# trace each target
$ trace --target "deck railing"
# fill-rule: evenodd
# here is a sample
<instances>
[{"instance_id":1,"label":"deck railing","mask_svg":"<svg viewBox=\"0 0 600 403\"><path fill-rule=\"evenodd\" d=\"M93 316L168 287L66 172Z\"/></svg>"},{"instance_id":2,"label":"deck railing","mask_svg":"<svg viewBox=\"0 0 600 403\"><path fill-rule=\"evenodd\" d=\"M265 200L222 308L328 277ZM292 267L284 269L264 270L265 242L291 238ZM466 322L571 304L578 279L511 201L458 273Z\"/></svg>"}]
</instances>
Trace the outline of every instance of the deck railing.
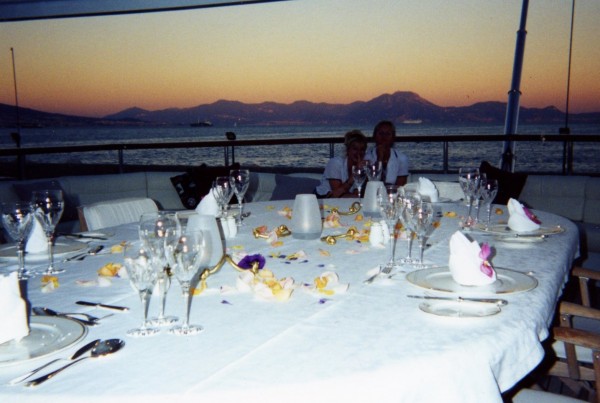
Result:
<instances>
[{"instance_id":1,"label":"deck railing","mask_svg":"<svg viewBox=\"0 0 600 403\"><path fill-rule=\"evenodd\" d=\"M268 139L246 140L164 142L145 143L139 142L127 142L104 144L42 147L0 148L0 157L16 157L16 171L20 178L24 178L27 164L27 156L42 155L79 153L105 151L117 151L117 159L115 163L119 172L127 172L130 166L125 163L124 155L129 151L134 150L209 148L223 148L223 164L228 165L235 162L235 151L244 147L257 146L322 144L328 147L330 157L334 155L334 145L343 143L343 137L319 137L317 138ZM442 135L416 136L400 136L396 139L396 143L437 143L442 149L442 155L443 161L441 170L429 172L447 173L451 171L449 163L450 145L459 142L493 142L502 143L502 141L551 143L558 142L562 148L562 156L554 156L561 159L562 171L555 174L573 175L574 143L593 143L600 147L600 135L593 134L579 135L529 135ZM322 171L323 167L310 167L309 171ZM259 167L260 171L272 171L271 167ZM600 174L600 172L585 172L585 174ZM290 167L290 172L295 169ZM0 176L9 176L5 174Z\"/></svg>"}]
</instances>

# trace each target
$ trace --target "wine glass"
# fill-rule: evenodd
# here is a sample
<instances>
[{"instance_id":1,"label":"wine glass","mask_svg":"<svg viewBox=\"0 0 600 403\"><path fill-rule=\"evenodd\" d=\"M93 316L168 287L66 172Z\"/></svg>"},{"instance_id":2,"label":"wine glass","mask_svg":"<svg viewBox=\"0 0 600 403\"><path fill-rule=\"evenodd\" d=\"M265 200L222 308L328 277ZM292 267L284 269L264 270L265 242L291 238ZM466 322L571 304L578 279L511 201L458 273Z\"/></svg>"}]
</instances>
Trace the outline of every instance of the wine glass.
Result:
<instances>
[{"instance_id":1,"label":"wine glass","mask_svg":"<svg viewBox=\"0 0 600 403\"><path fill-rule=\"evenodd\" d=\"M433 218L433 207L431 203L427 202L422 202L416 210L414 215L412 216L414 232L415 232L419 246L420 253L420 257L417 263L417 267L421 269L427 267L424 263L423 257L424 253L424 246L425 240Z\"/></svg>"},{"instance_id":2,"label":"wine glass","mask_svg":"<svg viewBox=\"0 0 600 403\"><path fill-rule=\"evenodd\" d=\"M49 265L43 274L48 275L52 275L64 272L64 269L58 269L54 267L54 247L55 235L54 237L55 228L59 221L64 211L64 202L62 190L43 190L32 192L32 202L35 215L39 220L44 230L47 239L48 247L48 255Z\"/></svg>"},{"instance_id":3,"label":"wine glass","mask_svg":"<svg viewBox=\"0 0 600 403\"><path fill-rule=\"evenodd\" d=\"M367 176L369 181L379 181L381 178L381 176L383 169L382 161L371 161L367 160L366 159L365 164L367 171Z\"/></svg>"},{"instance_id":4,"label":"wine glass","mask_svg":"<svg viewBox=\"0 0 600 403\"><path fill-rule=\"evenodd\" d=\"M126 334L133 337L139 337L150 336L159 332L158 328L149 327L147 317L149 302L156 282L158 277L157 265L152 261L153 259L142 242L137 241L124 247L124 265L128 275L131 284L138 292L141 300L143 312L143 322L139 328L128 330Z\"/></svg>"},{"instance_id":5,"label":"wine glass","mask_svg":"<svg viewBox=\"0 0 600 403\"><path fill-rule=\"evenodd\" d=\"M215 178L212 185L211 191L217 202L220 208L220 213L219 217L226 217L227 206L233 195L233 189L228 176L220 176Z\"/></svg>"},{"instance_id":6,"label":"wine glass","mask_svg":"<svg viewBox=\"0 0 600 403\"><path fill-rule=\"evenodd\" d=\"M169 332L178 335L191 335L199 333L203 330L202 326L189 324L189 315L191 302L190 295L191 282L198 272L201 267L207 266L210 259L210 235L202 231L189 231L177 238L166 237L165 248L169 264L180 284L185 303L186 311L182 324L172 328Z\"/></svg>"},{"instance_id":7,"label":"wine glass","mask_svg":"<svg viewBox=\"0 0 600 403\"><path fill-rule=\"evenodd\" d=\"M17 246L17 255L19 263L18 274L18 279L26 279L31 277L31 273L26 270L25 265L25 246L27 238L33 227L33 220L35 219L31 203L18 202L12 203L2 203L1 215L2 223L11 238L15 239Z\"/></svg>"},{"instance_id":8,"label":"wine glass","mask_svg":"<svg viewBox=\"0 0 600 403\"><path fill-rule=\"evenodd\" d=\"M250 182L250 174L249 170L245 169L239 169L235 170L230 170L230 183L236 196L238 202L239 214L236 218L236 223L239 227L242 225L243 203L243 199L246 192L249 186Z\"/></svg>"},{"instance_id":9,"label":"wine glass","mask_svg":"<svg viewBox=\"0 0 600 403\"><path fill-rule=\"evenodd\" d=\"M352 166L352 175L356 186L358 191L358 198L360 203L362 186L363 186L367 178L367 170L366 166L362 163Z\"/></svg>"},{"instance_id":10,"label":"wine glass","mask_svg":"<svg viewBox=\"0 0 600 403\"><path fill-rule=\"evenodd\" d=\"M417 212L422 201L420 195L417 191L405 190L404 195L400 196L402 201L403 206L400 217L407 233L408 243L408 254L406 258L402 259L402 262L409 265L415 262L412 257L412 245L413 233L415 229L413 217Z\"/></svg>"},{"instance_id":11,"label":"wine glass","mask_svg":"<svg viewBox=\"0 0 600 403\"><path fill-rule=\"evenodd\" d=\"M377 188L377 199L381 214L388 226L391 237L390 238L390 259L382 271L386 273L390 272L396 264L395 259L396 235L395 229L403 206L398 197L398 186L393 185Z\"/></svg>"},{"instance_id":12,"label":"wine glass","mask_svg":"<svg viewBox=\"0 0 600 403\"><path fill-rule=\"evenodd\" d=\"M464 222L465 227L470 227L475 224L475 220L472 215L472 209L474 201L475 196L478 196L478 192L480 176L479 169L470 167L466 168L459 168L459 182L467 200L468 204L468 216L465 223Z\"/></svg>"},{"instance_id":13,"label":"wine glass","mask_svg":"<svg viewBox=\"0 0 600 403\"><path fill-rule=\"evenodd\" d=\"M487 213L485 226L488 228L490 224L491 216L491 207L492 203L498 192L498 181L494 179L486 179L481 179L480 192L483 204L486 206L486 213Z\"/></svg>"},{"instance_id":14,"label":"wine glass","mask_svg":"<svg viewBox=\"0 0 600 403\"><path fill-rule=\"evenodd\" d=\"M151 255L153 264L156 264L157 275L156 290L158 292L160 300L160 312L158 317L149 319L150 325L161 326L170 325L179 319L174 316L165 316L166 296L171 284L171 270L166 259L165 248L165 238L169 233L179 235L181 231L179 221L177 215L173 212L160 211L141 214L139 229L139 235L140 239Z\"/></svg>"}]
</instances>

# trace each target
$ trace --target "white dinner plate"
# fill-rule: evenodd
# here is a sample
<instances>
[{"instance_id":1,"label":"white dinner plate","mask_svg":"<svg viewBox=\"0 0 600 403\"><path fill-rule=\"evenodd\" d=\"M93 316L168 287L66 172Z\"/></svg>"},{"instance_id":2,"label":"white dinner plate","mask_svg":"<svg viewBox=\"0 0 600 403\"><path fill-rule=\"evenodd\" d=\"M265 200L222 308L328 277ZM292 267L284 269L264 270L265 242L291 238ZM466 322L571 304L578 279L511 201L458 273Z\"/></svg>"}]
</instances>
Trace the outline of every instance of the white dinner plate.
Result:
<instances>
[{"instance_id":1,"label":"white dinner plate","mask_svg":"<svg viewBox=\"0 0 600 403\"><path fill-rule=\"evenodd\" d=\"M492 225L486 227L485 224L479 223L474 226L474 229L494 234L518 237L526 237L545 236L559 234L565 231L564 227L559 226L547 227L541 227L537 230L524 232L519 232L511 230L508 226L504 224L500 224Z\"/></svg>"},{"instance_id":2,"label":"white dinner plate","mask_svg":"<svg viewBox=\"0 0 600 403\"><path fill-rule=\"evenodd\" d=\"M500 308L497 304L463 301L428 301L420 304L418 308L427 313L439 316L465 318L470 318L490 316L501 312Z\"/></svg>"},{"instance_id":3,"label":"white dinner plate","mask_svg":"<svg viewBox=\"0 0 600 403\"><path fill-rule=\"evenodd\" d=\"M70 254L84 250L89 246L83 242L73 241L65 239L66 240L59 240L55 241L54 252L54 258L62 258ZM7 261L17 261L17 248L16 244L8 244L0 246L0 259ZM48 255L46 251L39 253L26 253L25 259L26 263L31 262L38 262L48 260Z\"/></svg>"},{"instance_id":4,"label":"white dinner plate","mask_svg":"<svg viewBox=\"0 0 600 403\"><path fill-rule=\"evenodd\" d=\"M532 289L536 287L538 283L535 278L526 274L503 268L495 268L497 279L494 283L483 286L464 286L455 282L448 267L437 267L419 270L407 274L406 279L412 284L425 289L438 291L449 292L464 294L483 293L488 294L504 294L524 292Z\"/></svg>"},{"instance_id":5,"label":"white dinner plate","mask_svg":"<svg viewBox=\"0 0 600 403\"><path fill-rule=\"evenodd\" d=\"M60 317L38 316L31 316L30 321L30 334L18 342L12 341L0 344L0 366L15 364L37 359L66 349L73 345L83 338L87 333L87 328L78 322L67 318Z\"/></svg>"}]
</instances>

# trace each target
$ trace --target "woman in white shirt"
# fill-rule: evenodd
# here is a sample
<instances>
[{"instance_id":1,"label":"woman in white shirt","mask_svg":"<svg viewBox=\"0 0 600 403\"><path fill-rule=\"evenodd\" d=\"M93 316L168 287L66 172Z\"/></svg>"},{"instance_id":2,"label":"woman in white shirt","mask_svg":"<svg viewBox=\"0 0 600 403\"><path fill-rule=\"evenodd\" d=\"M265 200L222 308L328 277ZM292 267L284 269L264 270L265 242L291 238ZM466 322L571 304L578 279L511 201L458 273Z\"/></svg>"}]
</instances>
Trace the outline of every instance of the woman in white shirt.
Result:
<instances>
[{"instance_id":1,"label":"woman in white shirt","mask_svg":"<svg viewBox=\"0 0 600 403\"><path fill-rule=\"evenodd\" d=\"M316 187L315 192L318 198L331 197L335 198L346 197L356 197L358 193L352 175L352 166L357 164L364 160L367 144L367 139L361 131L357 130L353 130L345 134L345 140L346 156L342 157L334 157L329 160L324 171L320 184Z\"/></svg>"},{"instance_id":2,"label":"woman in white shirt","mask_svg":"<svg viewBox=\"0 0 600 403\"><path fill-rule=\"evenodd\" d=\"M376 144L367 150L365 158L370 161L381 161L383 168L382 179L387 184L395 184L399 186L404 186L407 182L409 171L409 164L408 157L393 147L396 135L396 130L394 124L390 121L381 121L375 127L373 133L373 138Z\"/></svg>"}]
</instances>

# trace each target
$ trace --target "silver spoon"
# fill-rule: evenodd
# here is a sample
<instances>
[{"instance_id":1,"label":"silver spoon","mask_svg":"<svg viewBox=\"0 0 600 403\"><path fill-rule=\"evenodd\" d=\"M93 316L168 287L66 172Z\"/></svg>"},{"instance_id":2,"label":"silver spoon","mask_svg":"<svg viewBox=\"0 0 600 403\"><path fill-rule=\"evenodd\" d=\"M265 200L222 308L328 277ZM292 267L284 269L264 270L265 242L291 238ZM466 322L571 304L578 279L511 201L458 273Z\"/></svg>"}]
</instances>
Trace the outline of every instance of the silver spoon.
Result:
<instances>
[{"instance_id":1,"label":"silver spoon","mask_svg":"<svg viewBox=\"0 0 600 403\"><path fill-rule=\"evenodd\" d=\"M78 358L85 353L93 348L96 344L100 342L100 338L90 342L79 349L69 358L57 358L39 367L32 370L25 374L13 379L9 381L9 385L14 385L24 381L41 370L49 366L50 365L62 360L68 360L72 361Z\"/></svg>"},{"instance_id":2,"label":"silver spoon","mask_svg":"<svg viewBox=\"0 0 600 403\"><path fill-rule=\"evenodd\" d=\"M125 344L124 340L116 339L108 339L97 343L91 350L91 354L89 356L83 357L71 362L70 363L51 372L26 383L24 385L29 387L36 386L52 378L67 368L75 364L90 358L97 358L114 353L121 349Z\"/></svg>"},{"instance_id":3,"label":"silver spoon","mask_svg":"<svg viewBox=\"0 0 600 403\"><path fill-rule=\"evenodd\" d=\"M69 261L76 260L80 261L84 259L88 256L92 256L95 255L101 251L104 247L103 245L98 245L94 247L93 247L89 250L83 253L72 256L64 260Z\"/></svg>"}]
</instances>

